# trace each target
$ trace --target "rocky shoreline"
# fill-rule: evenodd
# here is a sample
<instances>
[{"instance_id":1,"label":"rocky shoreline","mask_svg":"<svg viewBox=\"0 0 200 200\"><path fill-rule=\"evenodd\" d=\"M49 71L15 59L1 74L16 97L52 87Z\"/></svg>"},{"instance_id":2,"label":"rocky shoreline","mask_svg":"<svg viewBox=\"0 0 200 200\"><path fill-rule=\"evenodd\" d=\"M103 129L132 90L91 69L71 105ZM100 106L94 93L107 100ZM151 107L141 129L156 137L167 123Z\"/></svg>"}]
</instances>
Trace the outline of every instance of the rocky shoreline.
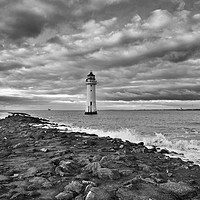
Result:
<instances>
[{"instance_id":1,"label":"rocky shoreline","mask_svg":"<svg viewBox=\"0 0 200 200\"><path fill-rule=\"evenodd\" d=\"M164 154L169 152L164 149L159 151L155 148L148 149L142 142L137 144L115 138L105 137L78 132L62 131L57 128L55 124L50 128L46 128L38 125L45 124L53 125L47 120L38 118L22 113L13 113L4 119L0 120L0 199L7 200L74 200L200 200L200 167L191 162L185 162L178 158L170 158Z\"/></svg>"}]
</instances>

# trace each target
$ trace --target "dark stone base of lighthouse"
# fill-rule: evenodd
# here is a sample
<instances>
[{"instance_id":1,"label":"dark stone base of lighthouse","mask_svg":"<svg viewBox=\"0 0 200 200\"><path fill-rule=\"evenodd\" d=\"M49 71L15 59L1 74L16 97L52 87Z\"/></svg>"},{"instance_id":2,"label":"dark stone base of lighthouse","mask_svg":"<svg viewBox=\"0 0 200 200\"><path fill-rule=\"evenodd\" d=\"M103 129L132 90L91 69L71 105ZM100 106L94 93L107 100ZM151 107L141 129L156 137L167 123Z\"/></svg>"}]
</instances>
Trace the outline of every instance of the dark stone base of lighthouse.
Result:
<instances>
[{"instance_id":1,"label":"dark stone base of lighthouse","mask_svg":"<svg viewBox=\"0 0 200 200\"><path fill-rule=\"evenodd\" d=\"M93 112L85 112L85 115L96 115L97 113L97 111Z\"/></svg>"}]
</instances>

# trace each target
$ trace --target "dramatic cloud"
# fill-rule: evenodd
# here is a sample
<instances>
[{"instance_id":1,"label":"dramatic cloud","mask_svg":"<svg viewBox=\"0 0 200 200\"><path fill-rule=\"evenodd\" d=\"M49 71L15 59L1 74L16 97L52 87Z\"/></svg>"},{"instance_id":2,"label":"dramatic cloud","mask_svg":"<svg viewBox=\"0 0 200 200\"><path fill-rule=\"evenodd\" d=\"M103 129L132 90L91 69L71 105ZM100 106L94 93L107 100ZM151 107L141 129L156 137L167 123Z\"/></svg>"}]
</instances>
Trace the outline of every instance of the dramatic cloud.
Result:
<instances>
[{"instance_id":1,"label":"dramatic cloud","mask_svg":"<svg viewBox=\"0 0 200 200\"><path fill-rule=\"evenodd\" d=\"M96 75L98 81L97 92L98 105L102 109L125 109L146 107L151 108L158 108L191 107L189 101L193 105L199 105L193 101L199 102L200 98L200 52L200 24L200 3L189 0L106 0L32 0L28 1L22 0L0 0L0 89L1 93L0 104L2 108L14 108L18 109L25 108L36 109L52 107L56 109L84 109L85 95L85 76L92 70Z\"/></svg>"}]
</instances>

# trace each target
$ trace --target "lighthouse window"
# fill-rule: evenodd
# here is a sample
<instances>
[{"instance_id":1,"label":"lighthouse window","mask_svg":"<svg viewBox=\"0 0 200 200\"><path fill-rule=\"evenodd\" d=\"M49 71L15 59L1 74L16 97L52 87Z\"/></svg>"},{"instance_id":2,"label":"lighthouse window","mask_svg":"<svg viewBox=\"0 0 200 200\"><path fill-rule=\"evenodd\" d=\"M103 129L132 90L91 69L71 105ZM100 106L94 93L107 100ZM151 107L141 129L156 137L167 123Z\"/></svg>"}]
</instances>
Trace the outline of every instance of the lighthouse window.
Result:
<instances>
[{"instance_id":1,"label":"lighthouse window","mask_svg":"<svg viewBox=\"0 0 200 200\"><path fill-rule=\"evenodd\" d=\"M91 92L93 91L91 90L90 90Z\"/></svg>"},{"instance_id":2,"label":"lighthouse window","mask_svg":"<svg viewBox=\"0 0 200 200\"><path fill-rule=\"evenodd\" d=\"M92 102L90 102L90 106L92 106Z\"/></svg>"}]
</instances>

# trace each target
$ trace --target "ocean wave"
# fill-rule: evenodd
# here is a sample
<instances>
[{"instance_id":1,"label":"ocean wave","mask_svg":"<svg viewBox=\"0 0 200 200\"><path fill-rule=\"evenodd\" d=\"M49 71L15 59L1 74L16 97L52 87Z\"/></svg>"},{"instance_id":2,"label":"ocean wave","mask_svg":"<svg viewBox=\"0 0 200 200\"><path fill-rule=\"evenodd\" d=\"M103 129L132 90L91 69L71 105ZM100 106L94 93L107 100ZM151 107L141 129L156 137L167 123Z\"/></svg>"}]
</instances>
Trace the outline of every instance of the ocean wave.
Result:
<instances>
[{"instance_id":1,"label":"ocean wave","mask_svg":"<svg viewBox=\"0 0 200 200\"><path fill-rule=\"evenodd\" d=\"M105 137L108 136L114 138L120 138L125 141L125 140L129 140L131 142L135 143L144 142L146 146L155 146L159 148L165 148L172 152L177 152L176 157L181 157L183 160L188 161L192 161L197 164L200 164L200 141L198 140L189 140L186 138L179 139L181 138L175 139L172 132L171 137L172 135L171 139L169 133L166 137L164 134L160 133L145 134L141 133L134 129L131 129L125 128L115 131L106 131L99 129L82 128L76 127L71 127L72 132L73 131L86 132L91 134L95 134L101 137ZM174 158L174 153L173 156Z\"/></svg>"}]
</instances>

